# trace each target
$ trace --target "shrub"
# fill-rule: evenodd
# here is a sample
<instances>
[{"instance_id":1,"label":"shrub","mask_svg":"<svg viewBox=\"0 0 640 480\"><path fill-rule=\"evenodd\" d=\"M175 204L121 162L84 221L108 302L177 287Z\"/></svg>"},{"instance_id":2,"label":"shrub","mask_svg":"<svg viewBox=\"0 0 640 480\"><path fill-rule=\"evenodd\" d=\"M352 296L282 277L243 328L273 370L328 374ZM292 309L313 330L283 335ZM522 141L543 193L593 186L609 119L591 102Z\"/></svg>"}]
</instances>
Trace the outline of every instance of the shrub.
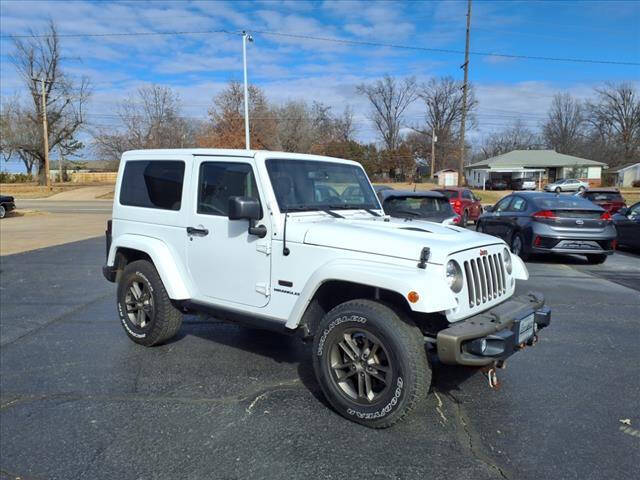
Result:
<instances>
[{"instance_id":1,"label":"shrub","mask_svg":"<svg viewBox=\"0 0 640 480\"><path fill-rule=\"evenodd\" d=\"M32 175L27 174L23 173L11 173L4 171L0 171L0 183L26 183L31 182L34 180Z\"/></svg>"}]
</instances>

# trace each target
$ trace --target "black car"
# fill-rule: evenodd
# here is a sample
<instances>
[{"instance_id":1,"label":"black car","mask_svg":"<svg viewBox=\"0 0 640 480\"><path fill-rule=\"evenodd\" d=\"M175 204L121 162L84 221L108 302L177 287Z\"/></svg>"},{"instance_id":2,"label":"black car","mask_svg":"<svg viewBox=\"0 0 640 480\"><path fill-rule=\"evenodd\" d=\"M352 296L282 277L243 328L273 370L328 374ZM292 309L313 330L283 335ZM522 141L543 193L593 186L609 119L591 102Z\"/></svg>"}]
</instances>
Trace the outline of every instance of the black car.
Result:
<instances>
[{"instance_id":1,"label":"black car","mask_svg":"<svg viewBox=\"0 0 640 480\"><path fill-rule=\"evenodd\" d=\"M511 246L511 251L526 260L531 253L544 253L581 254L586 256L589 263L603 263L608 255L612 254L615 246L616 232L610 214L600 207L581 197L540 192L518 192L505 197L492 207L486 208L484 213L475 224L478 231L501 237Z\"/></svg>"},{"instance_id":2,"label":"black car","mask_svg":"<svg viewBox=\"0 0 640 480\"><path fill-rule=\"evenodd\" d=\"M14 197L8 196L0 195L0 218L4 218L7 212L9 212L15 209Z\"/></svg>"},{"instance_id":3,"label":"black car","mask_svg":"<svg viewBox=\"0 0 640 480\"><path fill-rule=\"evenodd\" d=\"M393 217L420 220L425 220L439 223L456 224L460 223L460 216L455 213L447 197L438 192L430 191L425 191L417 192L389 189L378 192L378 195L385 213Z\"/></svg>"},{"instance_id":4,"label":"black car","mask_svg":"<svg viewBox=\"0 0 640 480\"><path fill-rule=\"evenodd\" d=\"M509 187L508 183L505 179L495 178L497 179L492 179L488 180L485 184L485 188L491 190L507 190Z\"/></svg>"},{"instance_id":5,"label":"black car","mask_svg":"<svg viewBox=\"0 0 640 480\"><path fill-rule=\"evenodd\" d=\"M618 243L621 245L640 249L640 201L627 208L621 208L617 213L613 215L613 219L618 235Z\"/></svg>"}]
</instances>

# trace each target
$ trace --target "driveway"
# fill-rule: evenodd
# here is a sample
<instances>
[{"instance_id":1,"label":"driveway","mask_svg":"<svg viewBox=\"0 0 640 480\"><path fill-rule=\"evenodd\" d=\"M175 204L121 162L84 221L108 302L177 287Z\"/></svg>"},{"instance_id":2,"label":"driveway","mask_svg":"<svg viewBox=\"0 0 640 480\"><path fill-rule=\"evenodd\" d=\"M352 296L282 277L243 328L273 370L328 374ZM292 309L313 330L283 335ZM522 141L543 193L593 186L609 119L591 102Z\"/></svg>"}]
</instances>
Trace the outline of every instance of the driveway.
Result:
<instances>
[{"instance_id":1,"label":"driveway","mask_svg":"<svg viewBox=\"0 0 640 480\"><path fill-rule=\"evenodd\" d=\"M616 255L599 268L578 263L566 265L554 259L529 264L531 280L517 288L543 291L553 309L553 320L537 346L513 357L500 375L504 385L500 391L490 391L483 376L472 370L434 365L434 388L425 404L406 421L384 431L370 430L340 418L326 404L311 372L309 348L296 339L188 315L179 336L164 346L146 349L128 340L118 322L115 309L115 286L103 280L99 271L105 255L103 239L89 240L0 258L2 300L0 329L0 469L2 478L69 479L254 479L343 478L400 479L437 478L474 479L635 479L640 449L640 349L639 290L610 281L604 272L620 262L631 266L629 275L640 279L640 257Z\"/></svg>"}]
</instances>

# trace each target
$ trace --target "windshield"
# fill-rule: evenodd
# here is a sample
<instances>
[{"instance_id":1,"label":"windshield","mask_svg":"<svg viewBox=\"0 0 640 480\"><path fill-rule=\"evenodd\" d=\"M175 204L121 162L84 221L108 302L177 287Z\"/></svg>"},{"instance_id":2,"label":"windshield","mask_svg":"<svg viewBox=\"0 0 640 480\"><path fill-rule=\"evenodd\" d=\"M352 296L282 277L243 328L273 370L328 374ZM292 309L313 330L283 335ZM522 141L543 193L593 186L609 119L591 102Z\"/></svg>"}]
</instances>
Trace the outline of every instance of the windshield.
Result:
<instances>
[{"instance_id":1,"label":"windshield","mask_svg":"<svg viewBox=\"0 0 640 480\"><path fill-rule=\"evenodd\" d=\"M391 197L384 201L385 212L391 215L398 214L406 214L418 217L447 214L455 215L450 204L446 198L438 198L419 196L407 196L403 197Z\"/></svg>"},{"instance_id":2,"label":"windshield","mask_svg":"<svg viewBox=\"0 0 640 480\"><path fill-rule=\"evenodd\" d=\"M619 193L611 192L587 192L584 197L592 201L618 202L624 201Z\"/></svg>"},{"instance_id":3,"label":"windshield","mask_svg":"<svg viewBox=\"0 0 640 480\"><path fill-rule=\"evenodd\" d=\"M449 199L455 198L458 197L458 191L452 190L434 190L441 193L446 197Z\"/></svg>"},{"instance_id":4,"label":"windshield","mask_svg":"<svg viewBox=\"0 0 640 480\"><path fill-rule=\"evenodd\" d=\"M308 211L332 209L379 209L380 207L374 192L365 173L360 166L329 162L289 159L271 159L266 161L267 170L281 211Z\"/></svg>"}]
</instances>

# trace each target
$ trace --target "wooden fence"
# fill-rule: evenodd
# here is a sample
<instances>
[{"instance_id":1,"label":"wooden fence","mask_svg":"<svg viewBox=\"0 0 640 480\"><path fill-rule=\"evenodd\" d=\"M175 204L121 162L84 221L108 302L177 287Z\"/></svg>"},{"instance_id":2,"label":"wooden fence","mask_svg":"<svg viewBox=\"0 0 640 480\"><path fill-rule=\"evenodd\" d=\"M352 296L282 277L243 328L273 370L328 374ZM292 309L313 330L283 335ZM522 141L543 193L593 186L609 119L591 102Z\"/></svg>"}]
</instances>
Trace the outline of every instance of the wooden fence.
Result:
<instances>
[{"instance_id":1,"label":"wooden fence","mask_svg":"<svg viewBox=\"0 0 640 480\"><path fill-rule=\"evenodd\" d=\"M72 183L111 183L115 184L117 176L117 172L74 172L70 174L70 178Z\"/></svg>"}]
</instances>

